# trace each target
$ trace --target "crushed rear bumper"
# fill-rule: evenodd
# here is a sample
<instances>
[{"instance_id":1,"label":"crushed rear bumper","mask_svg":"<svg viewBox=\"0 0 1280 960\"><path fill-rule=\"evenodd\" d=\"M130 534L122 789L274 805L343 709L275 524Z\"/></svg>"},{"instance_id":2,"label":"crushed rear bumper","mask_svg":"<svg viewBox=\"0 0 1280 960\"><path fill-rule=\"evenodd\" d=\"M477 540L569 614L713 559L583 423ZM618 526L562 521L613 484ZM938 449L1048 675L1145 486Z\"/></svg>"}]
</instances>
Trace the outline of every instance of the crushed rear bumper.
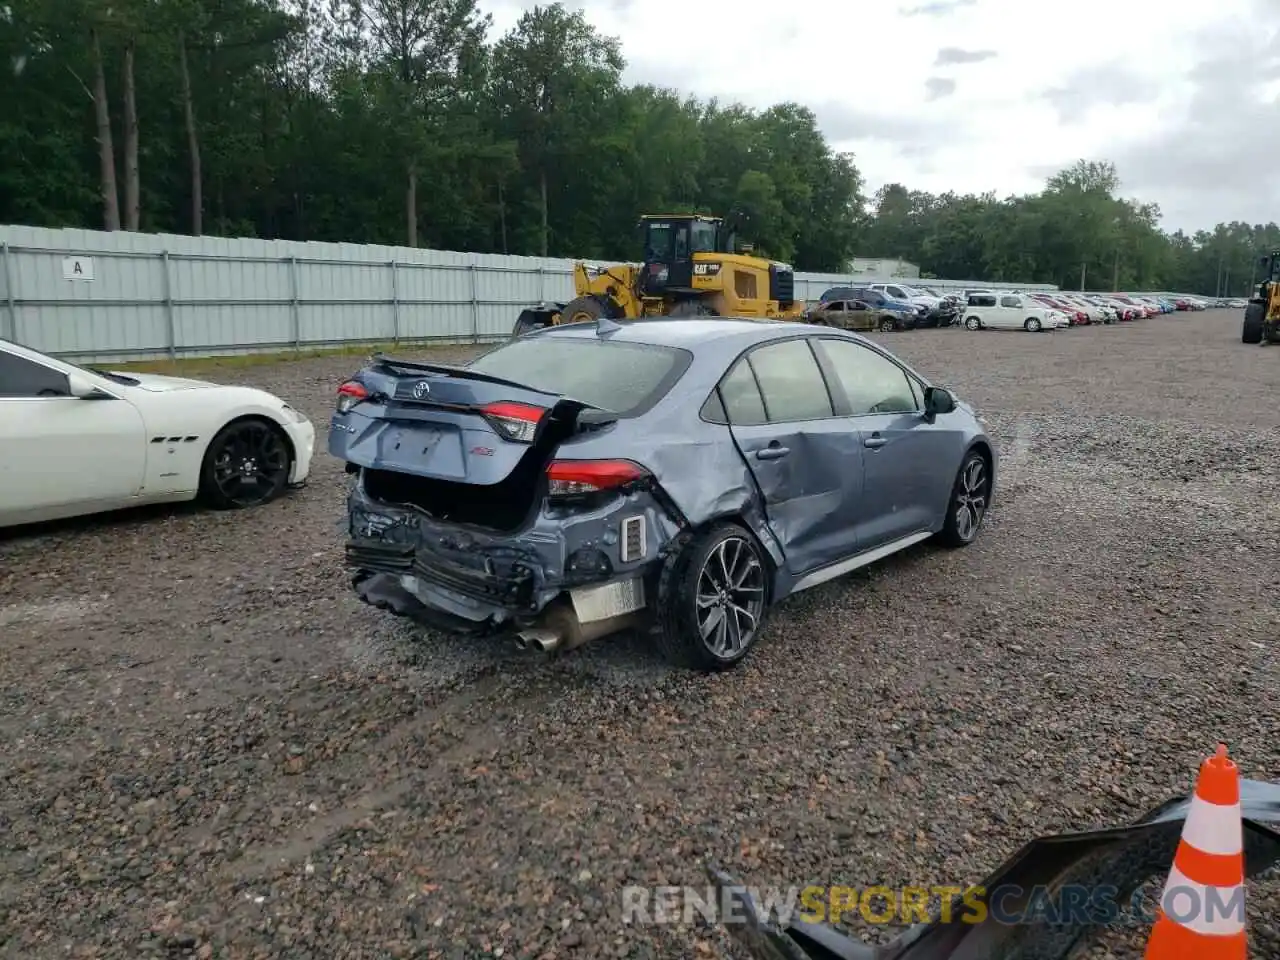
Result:
<instances>
[{"instance_id":1,"label":"crushed rear bumper","mask_svg":"<svg viewBox=\"0 0 1280 960\"><path fill-rule=\"evenodd\" d=\"M585 588L645 580L679 529L651 492L637 491L616 497L593 509L564 510L543 505L531 522L517 532L505 533L436 520L420 510L373 500L357 483L348 500L348 538L344 548L346 566L353 572L352 585L361 600L436 629L466 635L498 634L539 623L550 606L563 599L573 603L584 620L601 620L600 610L584 611Z\"/></svg>"}]
</instances>

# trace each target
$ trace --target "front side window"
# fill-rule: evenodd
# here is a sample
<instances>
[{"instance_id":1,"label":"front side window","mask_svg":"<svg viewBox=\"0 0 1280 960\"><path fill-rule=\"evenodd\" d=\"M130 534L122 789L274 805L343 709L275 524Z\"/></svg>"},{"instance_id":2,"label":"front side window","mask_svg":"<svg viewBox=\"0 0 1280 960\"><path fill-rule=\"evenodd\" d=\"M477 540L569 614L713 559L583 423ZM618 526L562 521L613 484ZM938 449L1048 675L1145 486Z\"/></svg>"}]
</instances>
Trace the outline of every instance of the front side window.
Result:
<instances>
[{"instance_id":1,"label":"front side window","mask_svg":"<svg viewBox=\"0 0 1280 960\"><path fill-rule=\"evenodd\" d=\"M9 399L20 398L65 397L70 396L70 386L66 375L45 366L0 350L0 397Z\"/></svg>"},{"instance_id":2,"label":"front side window","mask_svg":"<svg viewBox=\"0 0 1280 960\"><path fill-rule=\"evenodd\" d=\"M849 402L851 415L898 413L913 413L922 408L917 404L915 391L906 372L895 363L873 350L851 341L824 338L816 341L829 362L838 384Z\"/></svg>"}]
</instances>

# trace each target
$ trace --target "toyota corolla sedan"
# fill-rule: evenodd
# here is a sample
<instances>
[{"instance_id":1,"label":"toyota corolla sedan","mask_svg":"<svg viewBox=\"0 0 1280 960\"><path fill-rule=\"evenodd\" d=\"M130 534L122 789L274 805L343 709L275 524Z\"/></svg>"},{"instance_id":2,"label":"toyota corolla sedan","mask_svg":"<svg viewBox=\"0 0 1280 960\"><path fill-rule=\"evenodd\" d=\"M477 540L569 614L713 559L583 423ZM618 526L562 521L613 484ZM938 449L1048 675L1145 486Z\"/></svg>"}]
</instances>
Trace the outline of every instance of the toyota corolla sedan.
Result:
<instances>
[{"instance_id":1,"label":"toyota corolla sedan","mask_svg":"<svg viewBox=\"0 0 1280 960\"><path fill-rule=\"evenodd\" d=\"M974 543L991 503L998 463L995 447L972 408L877 344L852 332L791 322L730 319L653 319L560 325L509 341L464 367L379 356L339 387L327 445L353 475L346 556L362 600L436 629L473 635L513 635L520 646L555 652L622 630L642 629L669 660L694 669L721 670L741 662L761 638L771 605L931 538L954 548Z\"/></svg>"}]
</instances>

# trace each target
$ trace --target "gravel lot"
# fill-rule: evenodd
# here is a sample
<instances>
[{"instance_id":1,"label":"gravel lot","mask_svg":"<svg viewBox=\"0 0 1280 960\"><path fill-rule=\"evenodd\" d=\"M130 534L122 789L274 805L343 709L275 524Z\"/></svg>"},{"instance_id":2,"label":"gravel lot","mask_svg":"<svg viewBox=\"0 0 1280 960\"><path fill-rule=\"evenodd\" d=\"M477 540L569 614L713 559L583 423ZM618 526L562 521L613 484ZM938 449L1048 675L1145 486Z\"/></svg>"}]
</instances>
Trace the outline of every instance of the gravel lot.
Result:
<instances>
[{"instance_id":1,"label":"gravel lot","mask_svg":"<svg viewBox=\"0 0 1280 960\"><path fill-rule=\"evenodd\" d=\"M24 531L0 539L0 828L0 952L11 957L725 957L717 930L622 925L621 886L703 881L702 859L713 856L750 883L972 884L1035 834L1123 823L1190 785L1200 759L1224 739L1247 777L1280 780L1279 604L1255 572L1280 564L1280 506L1272 492L1280 456L1279 351L1240 344L1238 311L1213 311L1041 335L932 329L882 338L904 357L978 406L1002 445L1005 467L985 536L964 552L923 547L785 603L762 646L743 668L715 679L670 672L638 640L603 641L554 661L510 648L418 635L352 599L340 561L344 479L337 462L320 452L310 486L264 509L227 515L171 508ZM338 380L359 365L349 357L220 371L217 376L278 391L324 427ZM1250 887L1251 940L1256 957L1280 957L1280 881ZM1139 958L1134 941L1113 937L1095 955Z\"/></svg>"}]
</instances>

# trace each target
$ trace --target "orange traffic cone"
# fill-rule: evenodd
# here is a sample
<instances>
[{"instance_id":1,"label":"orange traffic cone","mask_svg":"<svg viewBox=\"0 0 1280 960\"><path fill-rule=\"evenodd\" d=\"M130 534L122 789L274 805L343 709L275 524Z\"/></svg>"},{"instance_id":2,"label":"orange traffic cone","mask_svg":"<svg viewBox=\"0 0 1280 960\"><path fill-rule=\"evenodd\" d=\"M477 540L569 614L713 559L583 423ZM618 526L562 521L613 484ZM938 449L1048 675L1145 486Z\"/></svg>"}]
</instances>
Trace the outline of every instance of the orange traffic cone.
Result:
<instances>
[{"instance_id":1,"label":"orange traffic cone","mask_svg":"<svg viewBox=\"0 0 1280 960\"><path fill-rule=\"evenodd\" d=\"M1226 745L1219 745L1216 755L1203 761L1172 868L1163 891L1156 921L1147 944L1145 960L1247 960L1247 938L1245 924L1243 835L1238 767L1227 757Z\"/></svg>"}]
</instances>

